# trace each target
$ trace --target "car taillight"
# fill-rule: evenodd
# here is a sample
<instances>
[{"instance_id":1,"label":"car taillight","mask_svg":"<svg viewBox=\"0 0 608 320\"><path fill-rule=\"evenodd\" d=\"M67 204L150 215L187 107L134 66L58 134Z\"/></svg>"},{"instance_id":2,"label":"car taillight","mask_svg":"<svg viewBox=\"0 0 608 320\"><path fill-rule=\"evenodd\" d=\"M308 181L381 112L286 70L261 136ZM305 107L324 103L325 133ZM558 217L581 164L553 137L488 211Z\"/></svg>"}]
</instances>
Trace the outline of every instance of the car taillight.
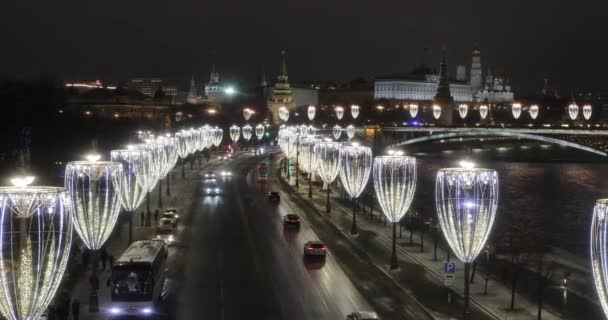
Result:
<instances>
[{"instance_id":1,"label":"car taillight","mask_svg":"<svg viewBox=\"0 0 608 320\"><path fill-rule=\"evenodd\" d=\"M322 247L321 250L325 251L326 249L326 247Z\"/></svg>"}]
</instances>

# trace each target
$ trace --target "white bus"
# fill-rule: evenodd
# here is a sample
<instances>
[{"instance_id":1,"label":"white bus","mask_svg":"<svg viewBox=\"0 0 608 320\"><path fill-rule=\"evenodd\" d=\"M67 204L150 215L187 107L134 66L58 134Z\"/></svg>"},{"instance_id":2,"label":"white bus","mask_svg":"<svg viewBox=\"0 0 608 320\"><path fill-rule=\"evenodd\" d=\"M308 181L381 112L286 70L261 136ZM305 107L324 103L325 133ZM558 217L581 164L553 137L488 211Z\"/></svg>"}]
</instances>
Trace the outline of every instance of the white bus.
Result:
<instances>
[{"instance_id":1,"label":"white bus","mask_svg":"<svg viewBox=\"0 0 608 320\"><path fill-rule=\"evenodd\" d=\"M112 315L150 315L156 313L156 308L160 300L165 278L165 271L167 262L168 250L164 241L156 240L148 240L146 241L139 241L132 243L117 261L112 268L112 272L109 283L111 298L111 305L109 311Z\"/></svg>"}]
</instances>

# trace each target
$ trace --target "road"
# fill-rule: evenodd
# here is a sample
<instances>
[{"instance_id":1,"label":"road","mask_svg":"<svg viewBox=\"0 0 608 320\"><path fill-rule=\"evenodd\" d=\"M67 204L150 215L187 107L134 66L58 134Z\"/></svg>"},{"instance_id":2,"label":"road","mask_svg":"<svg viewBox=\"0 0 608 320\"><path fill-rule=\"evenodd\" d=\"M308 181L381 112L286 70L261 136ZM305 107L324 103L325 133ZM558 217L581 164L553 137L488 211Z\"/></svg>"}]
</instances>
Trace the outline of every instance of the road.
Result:
<instances>
[{"instance_id":1,"label":"road","mask_svg":"<svg viewBox=\"0 0 608 320\"><path fill-rule=\"evenodd\" d=\"M318 238L304 219L299 231L287 231L283 229L282 216L292 212L293 204L285 196L279 205L272 205L267 202L266 195L268 184L257 184L257 176L254 169L259 161L259 157L243 157L218 166L214 170L232 170L233 177L217 181L225 192L220 196L204 196L201 185L195 202L189 244L189 252L178 298L177 319L193 319L344 319L345 315L355 310L370 310L371 308L332 256L331 246L326 260L305 262L302 257L304 242Z\"/></svg>"}]
</instances>

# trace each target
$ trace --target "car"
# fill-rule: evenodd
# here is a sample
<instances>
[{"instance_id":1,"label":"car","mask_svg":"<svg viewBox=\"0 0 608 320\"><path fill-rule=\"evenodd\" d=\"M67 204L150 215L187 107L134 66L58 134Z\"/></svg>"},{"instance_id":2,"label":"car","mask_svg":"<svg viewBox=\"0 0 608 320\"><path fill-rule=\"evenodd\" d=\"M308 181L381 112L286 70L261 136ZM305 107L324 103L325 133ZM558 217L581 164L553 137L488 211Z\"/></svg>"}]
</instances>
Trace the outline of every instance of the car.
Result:
<instances>
[{"instance_id":1,"label":"car","mask_svg":"<svg viewBox=\"0 0 608 320\"><path fill-rule=\"evenodd\" d=\"M347 315L346 319L349 320L380 320L380 319L376 313L372 311L357 311L359 312L354 312L348 315Z\"/></svg>"},{"instance_id":2,"label":"car","mask_svg":"<svg viewBox=\"0 0 608 320\"><path fill-rule=\"evenodd\" d=\"M284 226L284 227L288 228L293 227L297 229L299 229L301 220L299 216L295 214L288 214L283 218Z\"/></svg>"},{"instance_id":3,"label":"car","mask_svg":"<svg viewBox=\"0 0 608 320\"><path fill-rule=\"evenodd\" d=\"M267 194L269 203L270 202L280 202L280 194L278 192L274 191L275 192L268 192Z\"/></svg>"},{"instance_id":4,"label":"car","mask_svg":"<svg viewBox=\"0 0 608 320\"><path fill-rule=\"evenodd\" d=\"M173 228L168 228L160 226L156 228L156 231L154 239L164 241L167 245L171 245L175 243L175 233Z\"/></svg>"},{"instance_id":5,"label":"car","mask_svg":"<svg viewBox=\"0 0 608 320\"><path fill-rule=\"evenodd\" d=\"M219 155L218 153L217 159L220 160L228 160L232 158L232 154L230 153L220 153Z\"/></svg>"},{"instance_id":6,"label":"car","mask_svg":"<svg viewBox=\"0 0 608 320\"><path fill-rule=\"evenodd\" d=\"M179 216L176 212L172 211L166 211L161 215L161 219L166 219L171 220L174 226L176 226L178 222L179 218Z\"/></svg>"},{"instance_id":7,"label":"car","mask_svg":"<svg viewBox=\"0 0 608 320\"><path fill-rule=\"evenodd\" d=\"M221 188L215 184L210 184L206 186L205 185L204 192L207 195L220 195L222 192Z\"/></svg>"},{"instance_id":8,"label":"car","mask_svg":"<svg viewBox=\"0 0 608 320\"><path fill-rule=\"evenodd\" d=\"M212 171L211 171L204 173L204 176L205 180L215 179L216 177L216 173Z\"/></svg>"},{"instance_id":9,"label":"car","mask_svg":"<svg viewBox=\"0 0 608 320\"><path fill-rule=\"evenodd\" d=\"M260 148L256 148L254 151L254 155L261 155L265 153L265 149L262 147L258 147Z\"/></svg>"},{"instance_id":10,"label":"car","mask_svg":"<svg viewBox=\"0 0 608 320\"><path fill-rule=\"evenodd\" d=\"M175 223L174 219L166 218L161 218L159 222L159 223L158 227L163 228L168 228L172 229L176 227L176 223Z\"/></svg>"},{"instance_id":11,"label":"car","mask_svg":"<svg viewBox=\"0 0 608 320\"><path fill-rule=\"evenodd\" d=\"M232 172L228 171L221 171L220 174L222 177L230 177L232 176Z\"/></svg>"},{"instance_id":12,"label":"car","mask_svg":"<svg viewBox=\"0 0 608 320\"><path fill-rule=\"evenodd\" d=\"M319 241L308 241L304 246L303 253L305 257L313 256L317 256L322 257L326 256L327 250L327 248L325 244Z\"/></svg>"}]
</instances>

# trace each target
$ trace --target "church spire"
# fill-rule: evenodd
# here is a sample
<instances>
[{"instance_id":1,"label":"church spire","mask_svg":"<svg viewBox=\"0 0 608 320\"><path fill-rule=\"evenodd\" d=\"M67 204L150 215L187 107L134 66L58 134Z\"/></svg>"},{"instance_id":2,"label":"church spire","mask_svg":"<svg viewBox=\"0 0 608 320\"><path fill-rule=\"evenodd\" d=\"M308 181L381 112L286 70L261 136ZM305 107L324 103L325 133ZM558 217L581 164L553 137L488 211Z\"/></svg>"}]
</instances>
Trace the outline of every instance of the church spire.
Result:
<instances>
[{"instance_id":1,"label":"church spire","mask_svg":"<svg viewBox=\"0 0 608 320\"><path fill-rule=\"evenodd\" d=\"M444 46L443 50L443 54L439 72L439 77L436 94L434 98L435 102L442 104L451 104L453 101L450 90L450 84L447 66L446 55L446 49Z\"/></svg>"},{"instance_id":2,"label":"church spire","mask_svg":"<svg viewBox=\"0 0 608 320\"><path fill-rule=\"evenodd\" d=\"M191 104L196 104L197 102L197 96L195 82L194 76L192 76L190 83L190 88L187 97L187 102Z\"/></svg>"},{"instance_id":3,"label":"church spire","mask_svg":"<svg viewBox=\"0 0 608 320\"><path fill-rule=\"evenodd\" d=\"M281 54L281 63L280 70L278 78L278 82L287 83L288 81L287 66L286 59L287 51L285 50L283 50Z\"/></svg>"}]
</instances>

